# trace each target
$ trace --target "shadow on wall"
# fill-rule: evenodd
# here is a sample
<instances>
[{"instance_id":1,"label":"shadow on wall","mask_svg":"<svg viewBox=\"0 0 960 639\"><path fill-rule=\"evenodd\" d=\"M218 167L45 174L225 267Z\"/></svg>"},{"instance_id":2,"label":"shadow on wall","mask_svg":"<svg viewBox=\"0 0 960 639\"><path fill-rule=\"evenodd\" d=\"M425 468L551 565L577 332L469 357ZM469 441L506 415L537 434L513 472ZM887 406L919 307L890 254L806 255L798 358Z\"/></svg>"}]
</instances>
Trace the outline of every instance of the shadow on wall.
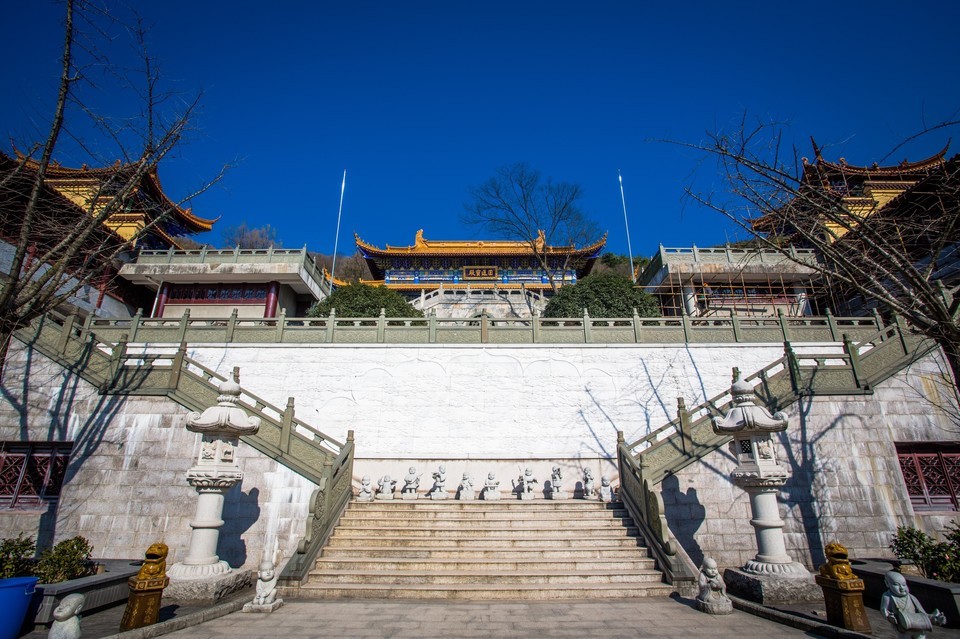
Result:
<instances>
[{"instance_id":1,"label":"shadow on wall","mask_svg":"<svg viewBox=\"0 0 960 639\"><path fill-rule=\"evenodd\" d=\"M72 452L65 468L62 483L63 490L69 491L69 485L85 461L95 454L103 443L122 445L122 443L105 439L108 429L123 407L125 399L118 395L95 395L95 400L89 397L92 388L77 375L69 372L45 357L37 355L31 347L20 344L13 337L7 361L7 374L0 386L0 395L18 415L19 440L23 442L54 442L73 441ZM36 531L24 531L30 536L36 535L38 552L53 546L56 536L58 520L83 510L85 500L68 499L68 503L60 499L47 502ZM10 366L14 361L14 354L22 348L23 360L19 383L8 385L7 379L16 379ZM36 387L59 388L56 394L41 401L31 397L31 390ZM82 415L86 416L70 431L70 421ZM87 351L82 357L89 357L94 342L88 342Z\"/></svg>"},{"instance_id":2,"label":"shadow on wall","mask_svg":"<svg viewBox=\"0 0 960 639\"><path fill-rule=\"evenodd\" d=\"M242 535L256 523L260 516L259 491L257 487L250 488L248 492L244 493L240 486L236 486L226 493L224 502L223 515L224 524L221 530L218 547L218 554L221 560L225 560L232 568L239 568L247 562L248 550ZM257 556L255 561L259 562L261 557Z\"/></svg>"},{"instance_id":3,"label":"shadow on wall","mask_svg":"<svg viewBox=\"0 0 960 639\"><path fill-rule=\"evenodd\" d=\"M680 482L676 475L670 474L665 477L661 484L661 492L664 503L665 515L670 529L696 566L701 566L705 554L694 537L705 520L706 509L699 501L696 488L690 486L685 493L680 490Z\"/></svg>"}]
</instances>

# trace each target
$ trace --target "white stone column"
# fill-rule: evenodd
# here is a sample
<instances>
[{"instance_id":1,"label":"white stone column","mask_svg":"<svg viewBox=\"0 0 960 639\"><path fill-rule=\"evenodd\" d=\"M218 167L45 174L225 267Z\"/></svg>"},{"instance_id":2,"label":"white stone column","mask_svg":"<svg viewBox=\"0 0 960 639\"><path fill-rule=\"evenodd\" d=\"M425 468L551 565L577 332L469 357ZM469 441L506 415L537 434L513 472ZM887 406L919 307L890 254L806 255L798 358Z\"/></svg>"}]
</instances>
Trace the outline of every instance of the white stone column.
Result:
<instances>
[{"instance_id":1,"label":"white stone column","mask_svg":"<svg viewBox=\"0 0 960 639\"><path fill-rule=\"evenodd\" d=\"M225 493L243 480L243 474L236 460L236 449L241 435L255 434L259 429L260 419L247 414L238 404L241 390L238 381L238 372L235 368L234 380L221 383L217 406L206 409L203 414L191 413L187 420L187 429L203 435L196 463L187 473L187 481L199 493L195 516L190 524L192 531L189 550L185 559L171 566L167 573L171 579L171 586L176 591L178 582L215 579L231 575L232 569L226 561L220 560L216 552L219 539L219 530L223 523L222 517ZM202 596L194 589L184 596Z\"/></svg>"}]
</instances>

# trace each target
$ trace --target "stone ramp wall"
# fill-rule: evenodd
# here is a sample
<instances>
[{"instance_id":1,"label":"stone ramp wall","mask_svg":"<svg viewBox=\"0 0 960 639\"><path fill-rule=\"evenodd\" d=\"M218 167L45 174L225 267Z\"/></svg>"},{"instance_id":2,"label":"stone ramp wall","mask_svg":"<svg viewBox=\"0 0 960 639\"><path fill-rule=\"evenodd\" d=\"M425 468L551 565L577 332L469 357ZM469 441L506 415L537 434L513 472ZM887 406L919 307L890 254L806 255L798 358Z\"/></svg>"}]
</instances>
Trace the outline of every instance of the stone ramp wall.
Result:
<instances>
[{"instance_id":1,"label":"stone ramp wall","mask_svg":"<svg viewBox=\"0 0 960 639\"><path fill-rule=\"evenodd\" d=\"M790 419L787 431L781 435L780 460L790 468L791 476L781 494L781 513L786 521L785 538L792 557L813 569L824 562L823 547L834 540L847 546L852 557L892 557L888 546L897 526L914 525L936 535L957 513L913 513L896 455L895 442L956 440L960 434L959 411L948 387L940 382L945 365L937 351L878 386L872 396L806 398L785 410ZM757 553L747 494L731 482L728 475L736 465L726 446L673 476L668 476L660 487L670 528L697 566L705 555L714 557L722 567L739 567ZM953 408L937 408L945 402Z\"/></svg>"},{"instance_id":2,"label":"stone ramp wall","mask_svg":"<svg viewBox=\"0 0 960 639\"><path fill-rule=\"evenodd\" d=\"M186 470L193 465L199 436L185 430L187 410L166 397L101 396L92 385L14 339L7 362L0 398L0 441L72 441L73 450L60 500L31 510L0 508L0 537L10 537L22 532L39 539L44 546L79 534L87 537L94 546L94 556L108 558L139 558L150 544L161 539L170 546L170 562L178 561L187 551L197 494L185 481ZM218 553L234 567L256 568L263 547L278 537L287 557L294 551L306 517L308 499L315 485L242 443L237 451L245 476L242 484L227 494Z\"/></svg>"}]
</instances>

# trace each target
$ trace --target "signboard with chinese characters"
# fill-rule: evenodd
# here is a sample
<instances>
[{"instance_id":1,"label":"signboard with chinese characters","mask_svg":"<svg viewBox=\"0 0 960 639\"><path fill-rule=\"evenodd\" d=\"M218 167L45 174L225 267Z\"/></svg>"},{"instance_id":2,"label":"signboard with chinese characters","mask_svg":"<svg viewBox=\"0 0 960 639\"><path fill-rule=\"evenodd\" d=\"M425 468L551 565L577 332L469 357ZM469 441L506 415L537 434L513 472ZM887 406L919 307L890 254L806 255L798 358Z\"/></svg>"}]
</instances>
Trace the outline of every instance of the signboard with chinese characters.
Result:
<instances>
[{"instance_id":1,"label":"signboard with chinese characters","mask_svg":"<svg viewBox=\"0 0 960 639\"><path fill-rule=\"evenodd\" d=\"M463 280L483 280L498 279L498 266L463 266Z\"/></svg>"}]
</instances>

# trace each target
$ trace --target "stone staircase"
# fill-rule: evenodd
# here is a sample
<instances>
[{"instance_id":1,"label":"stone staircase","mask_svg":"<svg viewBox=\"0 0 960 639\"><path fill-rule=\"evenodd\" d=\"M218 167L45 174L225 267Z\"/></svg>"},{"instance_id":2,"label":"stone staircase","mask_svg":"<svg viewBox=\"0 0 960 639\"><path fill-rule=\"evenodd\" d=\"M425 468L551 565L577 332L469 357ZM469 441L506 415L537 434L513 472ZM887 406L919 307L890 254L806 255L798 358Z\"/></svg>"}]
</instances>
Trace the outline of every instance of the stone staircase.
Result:
<instances>
[{"instance_id":1,"label":"stone staircase","mask_svg":"<svg viewBox=\"0 0 960 639\"><path fill-rule=\"evenodd\" d=\"M297 595L308 598L386 598L506 600L608 598L666 596L673 589L663 581L633 523L621 505L577 500L441 502L399 501L351 502Z\"/></svg>"}]
</instances>

